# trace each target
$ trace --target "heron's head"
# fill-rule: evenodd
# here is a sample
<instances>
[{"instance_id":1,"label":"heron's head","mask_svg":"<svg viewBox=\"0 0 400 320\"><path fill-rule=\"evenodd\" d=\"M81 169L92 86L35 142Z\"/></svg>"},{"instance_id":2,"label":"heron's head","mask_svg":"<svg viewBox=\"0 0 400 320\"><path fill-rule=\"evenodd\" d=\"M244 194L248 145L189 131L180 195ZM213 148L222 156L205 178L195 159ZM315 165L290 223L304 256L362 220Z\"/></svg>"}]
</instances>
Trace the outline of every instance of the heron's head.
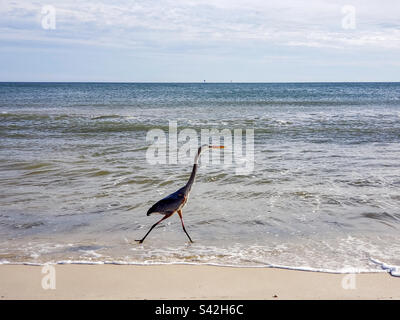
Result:
<instances>
[{"instance_id":1,"label":"heron's head","mask_svg":"<svg viewBox=\"0 0 400 320\"><path fill-rule=\"evenodd\" d=\"M198 151L198 155L204 151L208 149L224 149L224 146L220 146L206 145L201 145L203 146L199 147Z\"/></svg>"}]
</instances>

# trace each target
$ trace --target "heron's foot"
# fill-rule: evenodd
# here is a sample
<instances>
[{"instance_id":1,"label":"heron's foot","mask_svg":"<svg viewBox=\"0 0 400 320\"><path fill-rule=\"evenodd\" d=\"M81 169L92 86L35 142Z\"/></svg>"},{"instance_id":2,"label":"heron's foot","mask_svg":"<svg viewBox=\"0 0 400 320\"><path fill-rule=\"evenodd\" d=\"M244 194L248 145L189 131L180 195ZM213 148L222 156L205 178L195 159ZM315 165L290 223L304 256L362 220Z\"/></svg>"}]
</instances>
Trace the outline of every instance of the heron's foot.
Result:
<instances>
[{"instance_id":1,"label":"heron's foot","mask_svg":"<svg viewBox=\"0 0 400 320\"><path fill-rule=\"evenodd\" d=\"M134 240L141 244L142 242L143 244L143 239L139 239L141 240Z\"/></svg>"}]
</instances>

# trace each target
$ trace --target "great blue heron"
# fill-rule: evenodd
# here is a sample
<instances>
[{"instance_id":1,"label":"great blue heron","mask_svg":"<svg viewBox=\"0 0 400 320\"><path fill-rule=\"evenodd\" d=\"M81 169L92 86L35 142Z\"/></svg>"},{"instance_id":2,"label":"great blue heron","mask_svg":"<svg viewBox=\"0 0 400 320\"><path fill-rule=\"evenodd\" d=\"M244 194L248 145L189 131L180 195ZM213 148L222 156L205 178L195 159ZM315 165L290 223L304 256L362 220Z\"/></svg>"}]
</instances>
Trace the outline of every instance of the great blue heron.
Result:
<instances>
[{"instance_id":1,"label":"great blue heron","mask_svg":"<svg viewBox=\"0 0 400 320\"><path fill-rule=\"evenodd\" d=\"M159 223L173 215L176 211L180 218L184 232L185 232L191 242L193 242L186 230L184 224L182 216L182 208L186 205L192 186L194 182L197 170L198 164L198 160L201 154L204 150L211 149L223 149L225 146L218 146L204 145L199 148L194 160L193 168L189 179L186 185L175 192L157 202L148 210L147 215L148 216L153 213L158 213L164 215L162 219L155 223L145 235L142 239L135 241L142 243L148 235Z\"/></svg>"}]
</instances>

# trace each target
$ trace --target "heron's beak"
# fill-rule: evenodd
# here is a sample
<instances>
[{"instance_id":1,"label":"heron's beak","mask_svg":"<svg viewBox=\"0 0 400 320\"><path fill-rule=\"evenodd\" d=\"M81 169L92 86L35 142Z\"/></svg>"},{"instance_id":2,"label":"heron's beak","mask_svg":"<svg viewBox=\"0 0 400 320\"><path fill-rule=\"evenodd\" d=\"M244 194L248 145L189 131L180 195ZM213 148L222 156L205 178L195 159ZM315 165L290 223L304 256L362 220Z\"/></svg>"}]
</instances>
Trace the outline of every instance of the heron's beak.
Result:
<instances>
[{"instance_id":1,"label":"heron's beak","mask_svg":"<svg viewBox=\"0 0 400 320\"><path fill-rule=\"evenodd\" d=\"M224 146L210 146L210 148L219 149L224 149Z\"/></svg>"}]
</instances>

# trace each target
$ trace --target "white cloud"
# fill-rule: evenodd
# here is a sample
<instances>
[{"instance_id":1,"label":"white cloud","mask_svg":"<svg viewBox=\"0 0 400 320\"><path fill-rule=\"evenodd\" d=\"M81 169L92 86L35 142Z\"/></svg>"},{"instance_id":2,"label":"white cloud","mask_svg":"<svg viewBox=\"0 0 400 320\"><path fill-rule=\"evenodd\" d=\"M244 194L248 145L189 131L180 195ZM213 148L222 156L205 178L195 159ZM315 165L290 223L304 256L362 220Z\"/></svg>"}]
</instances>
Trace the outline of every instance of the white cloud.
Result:
<instances>
[{"instance_id":1,"label":"white cloud","mask_svg":"<svg viewBox=\"0 0 400 320\"><path fill-rule=\"evenodd\" d=\"M36 1L5 1L0 8L0 13L4 18L0 23L1 32L0 41L16 39L22 40L74 43L85 41L91 45L97 45L133 48L138 47L161 48L165 49L171 46L195 46L232 45L252 43L287 46L300 46L318 48L324 47L336 49L362 46L376 48L385 48L400 49L399 23L400 9L398 0L388 0L381 2L370 0L355 0L351 3L356 7L357 30L343 30L341 25L343 1L313 0L274 0L270 1L258 0L146 0L134 1L122 0L116 1L94 0L81 1L71 0L58 1L53 3L57 10L57 30L44 32L40 26L40 11L43 4L50 4Z\"/></svg>"}]
</instances>

